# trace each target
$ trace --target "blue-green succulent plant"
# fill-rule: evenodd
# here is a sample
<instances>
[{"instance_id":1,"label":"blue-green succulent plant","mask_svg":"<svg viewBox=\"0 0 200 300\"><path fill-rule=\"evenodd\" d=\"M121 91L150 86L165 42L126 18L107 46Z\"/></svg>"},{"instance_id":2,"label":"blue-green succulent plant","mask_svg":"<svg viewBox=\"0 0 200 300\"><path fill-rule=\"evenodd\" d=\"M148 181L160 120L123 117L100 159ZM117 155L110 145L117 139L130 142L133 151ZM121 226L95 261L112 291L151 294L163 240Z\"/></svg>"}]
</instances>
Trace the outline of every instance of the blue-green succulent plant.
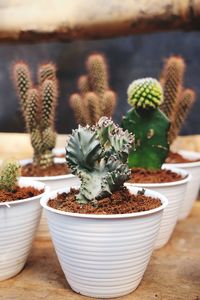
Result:
<instances>
[{"instance_id":1,"label":"blue-green succulent plant","mask_svg":"<svg viewBox=\"0 0 200 300\"><path fill-rule=\"evenodd\" d=\"M127 162L128 155L130 150L133 146L134 140L134 136L126 130L125 132L111 120L106 117L102 117L96 125L83 127L79 125L78 129L74 130L73 131L68 143L66 150L66 157L67 163L71 169L73 174L77 175L81 179L81 184L79 193L76 200L80 203L85 203L92 201L97 202L97 200L107 196L120 189L125 181L129 179L130 171Z\"/></svg>"}]
</instances>

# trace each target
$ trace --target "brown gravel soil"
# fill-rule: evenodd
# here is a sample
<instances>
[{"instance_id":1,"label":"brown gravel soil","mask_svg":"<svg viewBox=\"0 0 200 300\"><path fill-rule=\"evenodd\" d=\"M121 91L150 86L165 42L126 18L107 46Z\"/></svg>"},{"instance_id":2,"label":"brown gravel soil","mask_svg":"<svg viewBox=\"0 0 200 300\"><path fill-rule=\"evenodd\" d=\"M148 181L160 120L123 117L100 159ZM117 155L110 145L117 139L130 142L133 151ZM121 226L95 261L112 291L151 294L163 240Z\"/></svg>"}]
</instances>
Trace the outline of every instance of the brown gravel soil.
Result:
<instances>
[{"instance_id":1,"label":"brown gravel soil","mask_svg":"<svg viewBox=\"0 0 200 300\"><path fill-rule=\"evenodd\" d=\"M77 190L71 189L70 193L57 194L57 197L48 201L48 205L53 208L63 211L68 212L88 214L99 214L103 215L118 214L123 214L136 212L147 211L161 206L161 201L158 199L145 196L145 191L137 194L138 195L132 195L125 187L120 190L115 192L110 196L97 201L97 205L87 204L80 204L76 201L75 196L78 192Z\"/></svg>"},{"instance_id":2,"label":"brown gravel soil","mask_svg":"<svg viewBox=\"0 0 200 300\"><path fill-rule=\"evenodd\" d=\"M168 156L165 162L168 163L174 163L172 164L177 163L177 164L180 163L188 163L200 161L200 159L195 160L189 159L188 159L184 157L180 154L175 152L170 151Z\"/></svg>"},{"instance_id":3,"label":"brown gravel soil","mask_svg":"<svg viewBox=\"0 0 200 300\"><path fill-rule=\"evenodd\" d=\"M21 176L30 177L56 176L61 175L65 175L70 173L70 171L66 164L67 163L55 163L51 166L46 168L39 168L39 167L34 165L31 163L30 163L23 166L22 167L21 172Z\"/></svg>"},{"instance_id":4,"label":"brown gravel soil","mask_svg":"<svg viewBox=\"0 0 200 300\"><path fill-rule=\"evenodd\" d=\"M133 168L131 171L131 179L127 182L134 183L162 183L173 182L178 181L183 179L184 178L180 175L171 171L171 170L162 169L156 170L148 170L140 168Z\"/></svg>"},{"instance_id":5,"label":"brown gravel soil","mask_svg":"<svg viewBox=\"0 0 200 300\"><path fill-rule=\"evenodd\" d=\"M21 187L17 186L10 192L9 192L5 190L0 190L0 203L5 202L20 200L30 198L41 194L45 191L43 189L39 190L34 188L35 187L28 186L30 187Z\"/></svg>"}]
</instances>

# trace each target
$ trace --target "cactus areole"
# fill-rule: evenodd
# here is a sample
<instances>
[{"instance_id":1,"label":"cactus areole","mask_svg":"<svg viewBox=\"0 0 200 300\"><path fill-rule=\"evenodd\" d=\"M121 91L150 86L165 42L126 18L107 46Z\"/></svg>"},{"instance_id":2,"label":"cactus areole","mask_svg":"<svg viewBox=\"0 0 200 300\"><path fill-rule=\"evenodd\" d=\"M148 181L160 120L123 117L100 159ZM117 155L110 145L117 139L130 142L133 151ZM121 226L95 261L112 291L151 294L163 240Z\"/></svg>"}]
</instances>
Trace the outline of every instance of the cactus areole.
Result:
<instances>
[{"instance_id":1,"label":"cactus areole","mask_svg":"<svg viewBox=\"0 0 200 300\"><path fill-rule=\"evenodd\" d=\"M80 203L86 203L89 201L96 203L97 200L107 196L120 189L128 178L129 180L130 172L127 162L128 155L131 148L133 147L134 139L133 135L127 131L124 131L119 127L114 124L112 120L106 117L102 117L96 125L83 127L79 125L78 129L74 130L73 131L68 143L66 150L66 160L71 169L73 174L77 175L81 181L81 185L79 193L76 200Z\"/></svg>"},{"instance_id":2,"label":"cactus areole","mask_svg":"<svg viewBox=\"0 0 200 300\"><path fill-rule=\"evenodd\" d=\"M145 78L134 81L128 88L128 103L134 107L128 111L122 121L122 128L126 129L130 132L134 132L135 136L135 147L129 152L128 163L130 168L139 167L147 169L159 169L164 162L169 150L168 134L170 123L167 117L158 108L161 104L163 100L163 94L162 87L156 79L150 78Z\"/></svg>"}]
</instances>

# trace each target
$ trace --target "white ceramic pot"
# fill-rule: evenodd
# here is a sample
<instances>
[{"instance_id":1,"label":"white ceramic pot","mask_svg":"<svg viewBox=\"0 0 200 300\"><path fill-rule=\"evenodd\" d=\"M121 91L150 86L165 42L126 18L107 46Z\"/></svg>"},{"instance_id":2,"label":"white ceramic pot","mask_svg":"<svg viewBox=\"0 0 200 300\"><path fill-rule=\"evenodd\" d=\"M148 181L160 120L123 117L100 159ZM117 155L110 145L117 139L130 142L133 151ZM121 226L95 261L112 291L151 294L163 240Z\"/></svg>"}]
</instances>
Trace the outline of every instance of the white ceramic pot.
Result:
<instances>
[{"instance_id":1,"label":"white ceramic pot","mask_svg":"<svg viewBox=\"0 0 200 300\"><path fill-rule=\"evenodd\" d=\"M176 167L187 170L191 175L191 179L189 183L188 182L187 190L185 194L184 201L182 204L179 215L178 220L182 220L188 217L191 212L194 203L198 196L199 191L200 187L200 161L196 162L183 163L169 164L165 164L165 166ZM179 153L184 157L188 159L197 160L195 159L200 159L200 152L197 152L187 151L182 150L177 153Z\"/></svg>"},{"instance_id":2,"label":"white ceramic pot","mask_svg":"<svg viewBox=\"0 0 200 300\"><path fill-rule=\"evenodd\" d=\"M51 190L56 190L62 188L66 186L70 186L79 185L80 183L79 179L75 176L72 174L68 174L64 175L54 176L32 177L20 177L22 178L32 180L36 180L42 182L47 185L50 189ZM37 238L42 239L49 239L49 232L47 224L46 218L42 212L40 223L37 234ZM20 163L21 165L25 165L32 162L32 159L24 159L26 160L21 160ZM60 158L55 158L55 162L58 163L64 163L67 161L64 159Z\"/></svg>"},{"instance_id":3,"label":"white ceramic pot","mask_svg":"<svg viewBox=\"0 0 200 300\"><path fill-rule=\"evenodd\" d=\"M159 229L163 210L167 205L167 199L162 195L156 192L146 190L145 195L160 198L162 205L158 208L144 212L116 215L96 215L72 213L63 212L52 208L47 205L49 199L55 197L57 193L69 192L70 188L66 188L61 190L52 192L41 199L41 204L45 210L50 231L55 249L60 263L66 278L72 289L78 293L91 297L106 298L118 297L129 293L136 289L142 278L149 261ZM136 193L142 189L134 187L130 187L131 193Z\"/></svg>"},{"instance_id":4,"label":"white ceramic pot","mask_svg":"<svg viewBox=\"0 0 200 300\"><path fill-rule=\"evenodd\" d=\"M167 198L169 202L167 207L164 212L158 236L155 245L155 249L158 249L166 245L170 238L174 230L178 217L181 206L184 200L185 193L187 188L187 184L188 184L191 178L187 171L175 168L165 167L170 170L181 175L186 178L179 181L166 183L137 183L136 184L130 183L125 183L126 187L131 185L151 189L162 194Z\"/></svg>"},{"instance_id":5,"label":"white ceramic pot","mask_svg":"<svg viewBox=\"0 0 200 300\"><path fill-rule=\"evenodd\" d=\"M27 199L0 203L0 281L7 279L14 276L20 272L23 268L25 264L30 251L35 234L39 223L41 212L40 199L43 194ZM31 186L37 189L45 189L45 193L50 190L42 183L36 181L32 181L21 179L20 178L19 183L20 186Z\"/></svg>"}]
</instances>

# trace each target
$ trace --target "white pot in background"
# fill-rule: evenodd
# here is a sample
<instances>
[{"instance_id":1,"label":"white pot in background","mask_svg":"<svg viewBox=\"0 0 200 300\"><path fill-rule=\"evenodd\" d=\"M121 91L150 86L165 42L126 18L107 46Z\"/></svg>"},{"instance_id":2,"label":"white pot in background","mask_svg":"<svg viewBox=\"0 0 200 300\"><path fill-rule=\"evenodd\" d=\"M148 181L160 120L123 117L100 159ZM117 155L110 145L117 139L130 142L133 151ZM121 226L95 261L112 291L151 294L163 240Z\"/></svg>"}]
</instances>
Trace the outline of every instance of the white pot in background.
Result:
<instances>
[{"instance_id":1,"label":"white pot in background","mask_svg":"<svg viewBox=\"0 0 200 300\"><path fill-rule=\"evenodd\" d=\"M186 193L184 198L184 202L182 204L179 215L178 220L181 220L187 218L191 212L194 203L198 196L199 191L200 187L200 161L196 162L183 163L169 164L165 164L165 166L176 167L187 170L191 175L191 179L189 183L188 184ZM182 156L188 159L200 159L200 153L198 152L186 151L182 150L177 152L182 155Z\"/></svg>"},{"instance_id":2,"label":"white pot in background","mask_svg":"<svg viewBox=\"0 0 200 300\"><path fill-rule=\"evenodd\" d=\"M53 156L54 154L56 158L63 159L63 154L65 158L66 153L66 149L64 147L60 147L60 148L57 147L52 150L53 154Z\"/></svg>"},{"instance_id":3,"label":"white pot in background","mask_svg":"<svg viewBox=\"0 0 200 300\"><path fill-rule=\"evenodd\" d=\"M144 212L115 215L104 215L69 213L54 209L47 205L49 199L54 198L57 193L70 192L70 187L61 190L52 192L41 199L41 204L45 211L54 246L60 263L66 278L72 289L78 293L91 297L104 298L118 297L129 293L136 289L142 278L149 261L159 229L163 210L167 205L167 199L162 195L153 191L146 190L145 195L160 198L162 204L160 207ZM131 193L136 193L142 189L134 187L129 187Z\"/></svg>"},{"instance_id":4,"label":"white pot in background","mask_svg":"<svg viewBox=\"0 0 200 300\"><path fill-rule=\"evenodd\" d=\"M42 182L47 185L50 189L51 190L56 190L62 188L66 186L70 186L79 185L80 183L79 179L75 176L72 174L68 174L64 175L53 176L33 177L20 177L22 178L32 180L36 180ZM42 214L37 234L37 238L44 239L49 239L49 232L46 219L43 213ZM20 163L21 165L25 165L32 162L32 160L30 159L24 159L26 160L21 160ZM67 161L63 158L56 158L55 161L57 163L64 163Z\"/></svg>"},{"instance_id":5,"label":"white pot in background","mask_svg":"<svg viewBox=\"0 0 200 300\"><path fill-rule=\"evenodd\" d=\"M0 203L0 281L7 279L14 276L20 272L23 268L25 264L31 248L32 244L39 222L41 213L40 198L44 193L40 194L40 195L22 200L10 201L11 202ZM50 190L41 182L19 179L19 186L31 186L37 189L45 189L45 193Z\"/></svg>"},{"instance_id":6,"label":"white pot in background","mask_svg":"<svg viewBox=\"0 0 200 300\"><path fill-rule=\"evenodd\" d=\"M134 186L152 189L153 190L162 194L168 199L168 205L164 212L158 236L155 245L155 249L158 249L166 245L170 238L174 230L178 217L181 206L184 200L185 194L187 188L187 184L188 184L191 178L187 171L175 168L167 167L166 168L185 177L184 179L178 181L165 183L157 183L159 184L153 183L125 183L126 186Z\"/></svg>"}]
</instances>

